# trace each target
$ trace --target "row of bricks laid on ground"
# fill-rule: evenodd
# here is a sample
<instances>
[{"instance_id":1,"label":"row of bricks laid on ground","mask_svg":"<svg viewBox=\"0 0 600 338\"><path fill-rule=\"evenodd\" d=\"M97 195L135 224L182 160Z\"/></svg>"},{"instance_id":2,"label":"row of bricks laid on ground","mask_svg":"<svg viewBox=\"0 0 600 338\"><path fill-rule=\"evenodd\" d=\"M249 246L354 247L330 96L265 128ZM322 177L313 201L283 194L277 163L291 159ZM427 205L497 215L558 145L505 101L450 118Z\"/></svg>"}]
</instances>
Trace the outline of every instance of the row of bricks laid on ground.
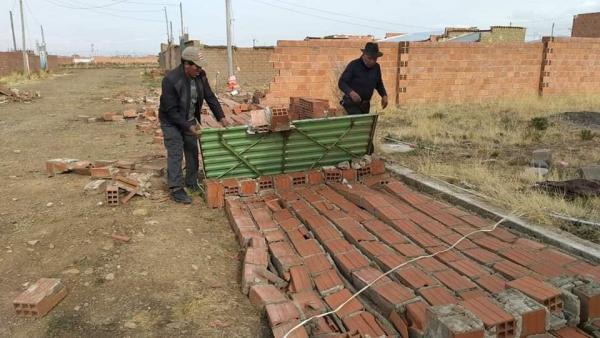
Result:
<instances>
[{"instance_id":1,"label":"row of bricks laid on ground","mask_svg":"<svg viewBox=\"0 0 600 338\"><path fill-rule=\"evenodd\" d=\"M363 179L373 175L379 175L385 173L385 165L383 161L379 159L373 159L371 163L358 169L339 169L335 168L318 170L314 170L306 172L296 172L272 176L263 176L256 179L240 179L230 178L221 180L215 179L206 179L203 183L207 205L212 208L221 208L225 206L225 198L234 196L245 197L253 196L262 191L267 190L287 191L297 186L310 185L317 185L327 182L338 182L344 179L350 182Z\"/></svg>"},{"instance_id":2,"label":"row of bricks laid on ground","mask_svg":"<svg viewBox=\"0 0 600 338\"><path fill-rule=\"evenodd\" d=\"M489 234L476 234L471 241L466 239L454 250L410 265L381 280L364 294L394 323L399 332L425 332L431 323L447 320L466 308L483 326L475 330L493 332L502 337L509 337L519 334L543 333L551 327L555 330L566 323L574 326L580 322L589 323L600 315L598 307L599 293L596 284L580 278L564 279L553 281L560 289L542 281L558 275L574 276L580 273L598 279L598 268L590 264L530 240L518 238L506 230L497 229ZM315 256L306 263L309 272L323 272L318 268L331 269L331 264L322 253L323 245L345 278L359 288L388 270L417 255L439 251L468 232L490 225L487 221L414 192L398 182L384 177L373 177L365 183L378 185L388 192L383 193L358 184L351 189L342 184L331 184L338 192L322 185L312 186L300 184L276 190L282 203L273 202L273 194L267 202L251 202L249 215L243 216L237 215L228 204L228 212L232 224L243 244L254 238L265 238L269 244L283 242L288 237L303 260ZM290 280L293 288L298 261L291 258L291 245L273 244L272 257L283 280ZM450 312L441 312L427 323L425 312L437 312L436 306L451 306ZM560 272L553 267L545 267L535 256L558 263ZM572 299L579 299L582 310L573 311ZM563 312L563 301L568 298L568 312ZM460 303L460 308L451 307Z\"/></svg>"}]
</instances>

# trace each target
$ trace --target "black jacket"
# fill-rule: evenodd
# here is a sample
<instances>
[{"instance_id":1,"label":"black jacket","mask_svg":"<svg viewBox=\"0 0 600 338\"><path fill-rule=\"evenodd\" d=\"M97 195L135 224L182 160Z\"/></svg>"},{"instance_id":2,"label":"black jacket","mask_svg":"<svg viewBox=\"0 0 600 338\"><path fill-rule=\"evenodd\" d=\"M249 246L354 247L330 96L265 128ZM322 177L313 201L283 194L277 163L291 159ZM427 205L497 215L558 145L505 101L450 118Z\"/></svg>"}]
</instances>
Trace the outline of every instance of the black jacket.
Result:
<instances>
[{"instance_id":1,"label":"black jacket","mask_svg":"<svg viewBox=\"0 0 600 338\"><path fill-rule=\"evenodd\" d=\"M189 129L192 124L187 119L190 103L190 82L184 71L183 65L180 66L168 72L162 81L162 93L160 98L159 117L161 124L166 124L175 126L183 131ZM219 122L225 116L217 98L210 87L205 72L201 70L201 74L195 78L197 91L197 104L195 108L194 115L199 122L200 120L200 112L204 99Z\"/></svg>"},{"instance_id":2,"label":"black jacket","mask_svg":"<svg viewBox=\"0 0 600 338\"><path fill-rule=\"evenodd\" d=\"M349 98L349 93L353 90L361 97L362 101L370 101L372 97L374 90L378 91L379 95L383 97L387 95L382 79L382 75L380 66L377 62L373 68L368 68L364 63L361 57L350 62L340 77L338 82L338 86L343 92L348 100Z\"/></svg>"}]
</instances>

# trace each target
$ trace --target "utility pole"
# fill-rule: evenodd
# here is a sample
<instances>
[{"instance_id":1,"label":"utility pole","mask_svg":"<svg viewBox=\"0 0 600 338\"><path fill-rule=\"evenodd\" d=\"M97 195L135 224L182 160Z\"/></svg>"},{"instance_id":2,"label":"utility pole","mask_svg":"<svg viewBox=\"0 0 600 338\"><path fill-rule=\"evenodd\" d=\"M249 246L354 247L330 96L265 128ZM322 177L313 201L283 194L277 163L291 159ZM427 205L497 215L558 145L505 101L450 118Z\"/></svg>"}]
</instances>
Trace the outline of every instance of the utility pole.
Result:
<instances>
[{"instance_id":1,"label":"utility pole","mask_svg":"<svg viewBox=\"0 0 600 338\"><path fill-rule=\"evenodd\" d=\"M170 23L170 41L174 41L173 31L172 22L173 21L168 22Z\"/></svg>"},{"instance_id":2,"label":"utility pole","mask_svg":"<svg viewBox=\"0 0 600 338\"><path fill-rule=\"evenodd\" d=\"M233 62L232 39L232 29L231 6L231 0L226 0L226 13L227 35L227 50L228 72L228 76L230 77L234 75L233 66Z\"/></svg>"},{"instance_id":3,"label":"utility pole","mask_svg":"<svg viewBox=\"0 0 600 338\"><path fill-rule=\"evenodd\" d=\"M20 0L20 14L21 18L22 38L22 49L23 59L24 73L28 76L30 76L30 72L29 63L28 57L26 49L25 26L24 20L23 1L23 0Z\"/></svg>"},{"instance_id":4,"label":"utility pole","mask_svg":"<svg viewBox=\"0 0 600 338\"><path fill-rule=\"evenodd\" d=\"M170 39L169 28L169 23L167 13L167 9L165 5L164 10L166 26L167 38L167 43L169 44L171 43Z\"/></svg>"},{"instance_id":5,"label":"utility pole","mask_svg":"<svg viewBox=\"0 0 600 338\"><path fill-rule=\"evenodd\" d=\"M181 37L185 36L184 35L184 26L183 17L182 2L180 2L180 12L181 28Z\"/></svg>"},{"instance_id":6,"label":"utility pole","mask_svg":"<svg viewBox=\"0 0 600 338\"><path fill-rule=\"evenodd\" d=\"M48 67L47 60L47 52L43 27L44 26L40 25L41 31L42 40L42 44L39 49L40 61L40 66L41 70L46 71Z\"/></svg>"},{"instance_id":7,"label":"utility pole","mask_svg":"<svg viewBox=\"0 0 600 338\"><path fill-rule=\"evenodd\" d=\"M554 33L555 23L553 22L552 24L551 37L554 37Z\"/></svg>"},{"instance_id":8,"label":"utility pole","mask_svg":"<svg viewBox=\"0 0 600 338\"><path fill-rule=\"evenodd\" d=\"M13 48L15 52L17 49L15 34L14 29L13 18L13 14L11 10L10 13L10 19L12 35L13 43Z\"/></svg>"}]
</instances>

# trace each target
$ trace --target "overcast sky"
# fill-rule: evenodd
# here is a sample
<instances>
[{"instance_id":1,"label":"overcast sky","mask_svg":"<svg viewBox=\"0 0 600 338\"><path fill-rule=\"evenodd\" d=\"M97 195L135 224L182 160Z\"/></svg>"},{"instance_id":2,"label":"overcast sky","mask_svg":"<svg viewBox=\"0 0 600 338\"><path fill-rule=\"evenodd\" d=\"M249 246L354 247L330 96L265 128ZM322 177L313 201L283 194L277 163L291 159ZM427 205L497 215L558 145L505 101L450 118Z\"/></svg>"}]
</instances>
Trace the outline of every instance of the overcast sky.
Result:
<instances>
[{"instance_id":1,"label":"overcast sky","mask_svg":"<svg viewBox=\"0 0 600 338\"><path fill-rule=\"evenodd\" d=\"M243 46L262 45L274 45L278 39L302 39L306 36L320 36L334 34L356 34L383 37L386 32L417 32L443 30L445 26L476 26L485 30L491 25L519 25L527 27L527 40L537 39L544 35L550 35L553 21L555 25L555 35L569 35L574 14L600 11L600 0L513 0L493 1L459 0L449 1L433 0L232 0L234 23L234 45ZM36 40L41 40L40 25L43 25L48 49L51 54L70 55L76 53L89 56L93 43L97 54L105 55L126 54L140 55L157 54L160 43L166 41L167 35L163 8L166 7L176 41L181 29L178 0L23 0L25 9L26 37L27 48L35 47ZM225 0L182 0L184 25L191 38L200 40L207 45L226 45L225 20ZM21 45L21 23L19 15L19 0L0 0L0 51L7 51L13 48L9 16L9 11L13 11L18 49Z\"/></svg>"}]
</instances>

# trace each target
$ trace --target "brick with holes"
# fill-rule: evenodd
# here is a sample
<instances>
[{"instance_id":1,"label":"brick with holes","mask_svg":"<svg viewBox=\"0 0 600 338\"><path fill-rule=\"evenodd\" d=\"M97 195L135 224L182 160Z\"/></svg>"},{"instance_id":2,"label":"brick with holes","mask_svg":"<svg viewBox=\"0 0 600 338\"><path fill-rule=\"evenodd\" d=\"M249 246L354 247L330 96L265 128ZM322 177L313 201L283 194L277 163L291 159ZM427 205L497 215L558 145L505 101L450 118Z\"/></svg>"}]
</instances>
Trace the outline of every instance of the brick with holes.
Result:
<instances>
[{"instance_id":1,"label":"brick with holes","mask_svg":"<svg viewBox=\"0 0 600 338\"><path fill-rule=\"evenodd\" d=\"M67 295L67 290L66 288L60 279L50 278L42 278L32 285L25 291L18 296L13 301L13 305L17 315L24 317L43 317Z\"/></svg>"}]
</instances>

